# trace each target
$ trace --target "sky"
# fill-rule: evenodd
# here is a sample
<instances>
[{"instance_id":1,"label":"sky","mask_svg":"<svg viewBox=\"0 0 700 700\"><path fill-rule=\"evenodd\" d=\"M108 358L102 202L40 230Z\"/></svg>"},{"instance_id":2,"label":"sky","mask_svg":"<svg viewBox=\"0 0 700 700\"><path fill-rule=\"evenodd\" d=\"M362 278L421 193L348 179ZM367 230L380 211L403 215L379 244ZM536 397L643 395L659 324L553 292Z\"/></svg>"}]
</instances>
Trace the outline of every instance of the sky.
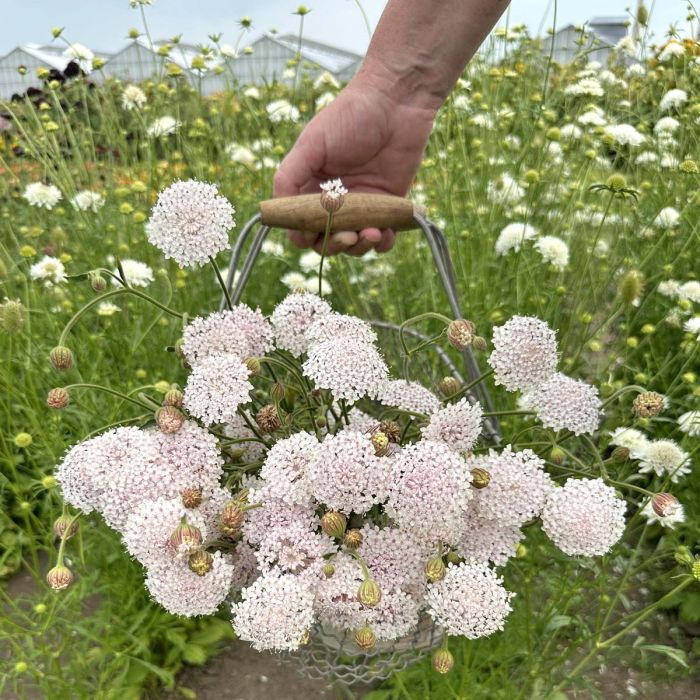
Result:
<instances>
[{"instance_id":1,"label":"sky","mask_svg":"<svg viewBox=\"0 0 700 700\"><path fill-rule=\"evenodd\" d=\"M0 57L23 43L48 43L51 39L51 27L65 26L65 35L70 41L84 44L95 50L113 51L123 46L130 27L141 27L140 12L130 8L128 0L0 0L3 20L0 24ZM242 42L243 47L265 31L275 28L282 32L299 32L299 17L293 14L299 4L297 0L154 0L154 5L144 8L153 40L167 38L182 33L184 41L195 43L207 41L207 35L213 32L223 32L222 42L235 44L240 31L236 20L249 15L253 20L253 29ZM313 11L305 17L305 36L363 53L368 43L368 32L356 0L305 0L305 4ZM636 7L636 0L558 0L557 25L580 24L595 16L629 16L629 6ZM554 0L513 0L509 13L509 23L526 23L533 34L552 26ZM656 36L661 39L670 24L675 22L687 29L684 19L687 12L687 0L655 0L650 25ZM359 0L373 29L387 0ZM652 6L651 0L647 0L647 8Z\"/></svg>"}]
</instances>

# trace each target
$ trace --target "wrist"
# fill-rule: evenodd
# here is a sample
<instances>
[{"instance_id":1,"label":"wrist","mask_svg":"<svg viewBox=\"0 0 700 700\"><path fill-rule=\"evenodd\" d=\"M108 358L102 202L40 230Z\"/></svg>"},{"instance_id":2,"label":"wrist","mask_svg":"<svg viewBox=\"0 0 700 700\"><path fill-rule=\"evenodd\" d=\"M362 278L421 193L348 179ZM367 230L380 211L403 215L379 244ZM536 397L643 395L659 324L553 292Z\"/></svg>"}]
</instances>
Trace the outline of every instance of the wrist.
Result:
<instances>
[{"instance_id":1,"label":"wrist","mask_svg":"<svg viewBox=\"0 0 700 700\"><path fill-rule=\"evenodd\" d=\"M397 105L405 106L428 111L434 115L441 106L449 92L449 88L445 91L431 79L431 71L428 66L410 60L389 62L385 60L376 60L369 52L352 82L365 88L374 89L380 92Z\"/></svg>"}]
</instances>

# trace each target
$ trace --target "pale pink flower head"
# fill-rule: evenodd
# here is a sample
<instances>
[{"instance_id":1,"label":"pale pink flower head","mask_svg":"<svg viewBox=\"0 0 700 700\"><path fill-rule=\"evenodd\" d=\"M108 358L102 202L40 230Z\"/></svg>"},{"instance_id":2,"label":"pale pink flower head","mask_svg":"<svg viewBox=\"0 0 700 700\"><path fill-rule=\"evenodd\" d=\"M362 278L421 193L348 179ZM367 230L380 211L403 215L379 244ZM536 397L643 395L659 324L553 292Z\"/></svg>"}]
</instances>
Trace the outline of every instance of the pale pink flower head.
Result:
<instances>
[{"instance_id":1,"label":"pale pink flower head","mask_svg":"<svg viewBox=\"0 0 700 700\"><path fill-rule=\"evenodd\" d=\"M386 499L391 478L392 462L389 457L376 457L375 449L367 435L351 430L345 430L333 435L327 435L323 442L316 447L308 468L308 476L314 498L329 509L347 513L365 513L373 506L381 503Z\"/></svg>"},{"instance_id":2,"label":"pale pink flower head","mask_svg":"<svg viewBox=\"0 0 700 700\"><path fill-rule=\"evenodd\" d=\"M596 479L569 479L563 487L551 489L542 516L542 526L544 531L564 553L574 556L592 556L606 554L621 537L625 527L626 502L617 497L614 489L606 485L601 478Z\"/></svg>"},{"instance_id":3,"label":"pale pink flower head","mask_svg":"<svg viewBox=\"0 0 700 700\"><path fill-rule=\"evenodd\" d=\"M490 481L485 488L475 491L475 512L480 517L497 521L502 524L519 527L529 520L539 516L552 486L551 480L544 470L544 461L529 449L514 452L509 444L501 451L489 450L489 454L469 459L469 469L482 468L489 473Z\"/></svg>"},{"instance_id":4,"label":"pale pink flower head","mask_svg":"<svg viewBox=\"0 0 700 700\"><path fill-rule=\"evenodd\" d=\"M545 322L533 317L514 316L502 326L493 329L493 350L487 362L494 370L495 383L504 386L508 391L525 390L533 388L553 375L556 370L557 360L557 346L555 333Z\"/></svg>"},{"instance_id":5,"label":"pale pink flower head","mask_svg":"<svg viewBox=\"0 0 700 700\"><path fill-rule=\"evenodd\" d=\"M462 524L463 528L461 538L456 544L457 553L466 560L484 564L491 562L497 566L504 566L510 558L516 555L517 546L524 536L516 525L503 525L500 521L485 519L473 513L467 513Z\"/></svg>"},{"instance_id":6,"label":"pale pink flower head","mask_svg":"<svg viewBox=\"0 0 700 700\"><path fill-rule=\"evenodd\" d=\"M479 436L481 431L481 424L483 411L479 403L471 404L465 397L458 402L441 408L431 415L428 425L421 429L423 439L444 443L456 450L471 450Z\"/></svg>"},{"instance_id":7,"label":"pale pink flower head","mask_svg":"<svg viewBox=\"0 0 700 700\"><path fill-rule=\"evenodd\" d=\"M379 401L386 406L395 407L405 411L430 415L440 408L440 400L429 390L417 382L408 382L402 379L388 381L384 386L378 397Z\"/></svg>"},{"instance_id":8,"label":"pale pink flower head","mask_svg":"<svg viewBox=\"0 0 700 700\"><path fill-rule=\"evenodd\" d=\"M238 637L251 643L255 650L290 651L296 650L303 642L315 619L313 607L314 595L299 578L291 574L277 575L271 573L258 578L254 583L241 591L242 601L232 605L232 625Z\"/></svg>"},{"instance_id":9,"label":"pale pink flower head","mask_svg":"<svg viewBox=\"0 0 700 700\"><path fill-rule=\"evenodd\" d=\"M315 452L319 451L319 443L315 436L304 432L300 432L277 442L269 451L260 471L260 476L265 483L261 490L264 498L269 499L280 500L291 505L298 504L303 505L311 502L313 492L312 485L309 479L308 468Z\"/></svg>"},{"instance_id":10,"label":"pale pink flower head","mask_svg":"<svg viewBox=\"0 0 700 700\"><path fill-rule=\"evenodd\" d=\"M328 389L336 400L343 399L352 403L364 397L374 398L380 393L388 378L388 369L382 357L374 345L351 338L340 337L312 345L303 366L304 375L313 381L317 389Z\"/></svg>"},{"instance_id":11,"label":"pale pink flower head","mask_svg":"<svg viewBox=\"0 0 700 700\"><path fill-rule=\"evenodd\" d=\"M307 529L312 530L318 527L319 522L315 510L315 505L311 504L305 505L291 505L282 501L270 500L263 500L263 495L258 487L250 490L248 498L249 503L260 506L249 510L246 514L246 518L243 528L243 538L252 545L259 545L271 528L290 528L300 524L304 525Z\"/></svg>"},{"instance_id":12,"label":"pale pink flower head","mask_svg":"<svg viewBox=\"0 0 700 700\"><path fill-rule=\"evenodd\" d=\"M213 615L229 594L234 573L234 568L229 556L217 551L212 554L212 569L202 576L190 570L186 561L177 561L149 568L145 583L147 588L154 600L172 614L190 617L204 615Z\"/></svg>"},{"instance_id":13,"label":"pale pink flower head","mask_svg":"<svg viewBox=\"0 0 700 700\"><path fill-rule=\"evenodd\" d=\"M265 534L261 541L256 555L260 569L264 572L271 569L279 573L290 573L301 576L306 580L312 580L318 578L325 562L324 555L333 553L338 550L332 539L323 534L316 533L303 523L297 523L287 526L270 528Z\"/></svg>"},{"instance_id":14,"label":"pale pink flower head","mask_svg":"<svg viewBox=\"0 0 700 700\"><path fill-rule=\"evenodd\" d=\"M196 511L186 509L179 498L168 499L157 498L142 501L129 515L122 532L124 544L131 555L146 567L168 566L177 560L187 562L188 549L184 546L176 547L170 538L184 518L187 523L200 531L203 543L207 540L207 530L204 517Z\"/></svg>"},{"instance_id":15,"label":"pale pink flower head","mask_svg":"<svg viewBox=\"0 0 700 700\"><path fill-rule=\"evenodd\" d=\"M577 435L593 433L598 428L602 412L602 407L597 388L582 381L571 378L561 373L556 373L523 396L523 405L534 410L538 418L544 427L556 430L568 429Z\"/></svg>"},{"instance_id":16,"label":"pale pink flower head","mask_svg":"<svg viewBox=\"0 0 700 700\"><path fill-rule=\"evenodd\" d=\"M317 316L307 332L307 337L311 345L327 341L345 339L374 345L378 337L367 322L354 316L332 312Z\"/></svg>"},{"instance_id":17,"label":"pale pink flower head","mask_svg":"<svg viewBox=\"0 0 700 700\"><path fill-rule=\"evenodd\" d=\"M271 322L274 329L275 340L277 347L288 351L297 358L307 351L310 343L307 333L316 320L322 317L330 315L333 311L328 303L316 295L308 292L295 292L288 295L275 309L271 317Z\"/></svg>"},{"instance_id":18,"label":"pale pink flower head","mask_svg":"<svg viewBox=\"0 0 700 700\"><path fill-rule=\"evenodd\" d=\"M398 526L425 537L431 537L449 542L458 536L462 519L472 497L471 476L464 460L444 443L423 440L403 448L393 459L393 478L385 510Z\"/></svg>"},{"instance_id":19,"label":"pale pink flower head","mask_svg":"<svg viewBox=\"0 0 700 700\"><path fill-rule=\"evenodd\" d=\"M127 514L136 504L150 495L150 490L160 482L158 474L153 472L156 459L156 451L151 434L134 427L118 427L76 445L68 452L56 471L56 477L61 486L64 500L71 505L88 513L94 510L104 513L106 503L110 504L111 517L106 516L108 524L118 528L124 522Z\"/></svg>"},{"instance_id":20,"label":"pale pink flower head","mask_svg":"<svg viewBox=\"0 0 700 700\"><path fill-rule=\"evenodd\" d=\"M420 590L425 580L424 565L430 555L431 549L424 538L420 538L409 531L394 527L381 528L367 523L361 530L363 541L357 552L363 557L372 577L380 586L383 592L395 589L411 591Z\"/></svg>"},{"instance_id":21,"label":"pale pink flower head","mask_svg":"<svg viewBox=\"0 0 700 700\"><path fill-rule=\"evenodd\" d=\"M228 248L229 242L228 232L235 226L234 216L235 212L234 208L227 199L219 194L216 186L192 179L185 181L177 181L162 191L159 195L146 227L146 234L149 242L159 248L167 258L172 258L182 267L194 267L204 265L211 257Z\"/></svg>"},{"instance_id":22,"label":"pale pink flower head","mask_svg":"<svg viewBox=\"0 0 700 700\"><path fill-rule=\"evenodd\" d=\"M488 636L503 628L505 619L511 611L510 599L514 595L503 587L502 579L485 564L462 563L457 566L449 564L444 578L440 581L428 585L428 591L426 597L428 612L439 626L450 636L462 636L472 639Z\"/></svg>"},{"instance_id":23,"label":"pale pink flower head","mask_svg":"<svg viewBox=\"0 0 700 700\"><path fill-rule=\"evenodd\" d=\"M249 393L254 388L248 380L250 370L237 355L228 353L209 356L197 363L189 377L184 392L184 406L193 415L198 418L207 426L215 424L230 422L235 419L238 407L249 402L250 398Z\"/></svg>"},{"instance_id":24,"label":"pale pink flower head","mask_svg":"<svg viewBox=\"0 0 700 700\"><path fill-rule=\"evenodd\" d=\"M182 350L189 364L193 366L203 359L212 355L230 353L243 360L250 357L259 357L273 349L273 330L269 322L258 309L254 310L244 304L239 304L232 309L213 313L205 317L193 318L184 329Z\"/></svg>"}]
</instances>

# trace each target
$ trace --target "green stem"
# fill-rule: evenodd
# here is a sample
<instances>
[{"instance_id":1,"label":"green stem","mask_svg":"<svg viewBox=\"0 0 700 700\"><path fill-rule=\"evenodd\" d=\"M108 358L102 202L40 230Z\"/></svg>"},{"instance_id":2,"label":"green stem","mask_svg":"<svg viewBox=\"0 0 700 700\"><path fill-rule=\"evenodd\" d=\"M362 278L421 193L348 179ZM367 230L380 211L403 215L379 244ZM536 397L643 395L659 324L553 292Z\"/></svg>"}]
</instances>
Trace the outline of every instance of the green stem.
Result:
<instances>
[{"instance_id":1,"label":"green stem","mask_svg":"<svg viewBox=\"0 0 700 700\"><path fill-rule=\"evenodd\" d=\"M144 403L115 390L100 385L87 383L76 383L78 384L73 384L63 387L67 390L78 388L86 388L98 390L118 397L124 400L132 403L151 412L153 410L151 406L149 406Z\"/></svg>"},{"instance_id":2,"label":"green stem","mask_svg":"<svg viewBox=\"0 0 700 700\"><path fill-rule=\"evenodd\" d=\"M214 269L218 282L222 289L225 297L228 309L231 310L233 307L232 302L228 288L223 279L219 268L213 256L209 256L210 263L211 263Z\"/></svg>"},{"instance_id":3,"label":"green stem","mask_svg":"<svg viewBox=\"0 0 700 700\"><path fill-rule=\"evenodd\" d=\"M333 220L333 211L328 212L322 247L320 264L319 265L319 296L323 296L322 285L324 260L326 256L327 247Z\"/></svg>"}]
</instances>

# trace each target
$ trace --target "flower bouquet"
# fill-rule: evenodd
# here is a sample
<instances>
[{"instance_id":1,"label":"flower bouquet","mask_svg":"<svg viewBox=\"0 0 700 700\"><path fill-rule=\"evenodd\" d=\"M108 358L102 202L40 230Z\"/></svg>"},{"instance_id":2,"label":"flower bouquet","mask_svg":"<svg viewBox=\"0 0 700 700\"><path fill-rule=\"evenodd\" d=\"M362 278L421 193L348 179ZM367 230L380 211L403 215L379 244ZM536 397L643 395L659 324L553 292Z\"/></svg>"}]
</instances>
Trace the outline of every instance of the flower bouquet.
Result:
<instances>
[{"instance_id":1,"label":"flower bouquet","mask_svg":"<svg viewBox=\"0 0 700 700\"><path fill-rule=\"evenodd\" d=\"M122 536L125 550L145 568L145 584L153 599L174 615L212 615L227 601L235 634L258 650L293 651L309 643L312 634L338 634L362 653L411 638L429 622L434 669L446 674L455 662L448 648L450 637L480 638L504 629L515 592L507 590L498 571L516 554L527 529L538 523L560 551L573 556L604 555L623 536L626 505L607 474L607 463L629 457L625 446L604 460L591 436L597 432L604 407L594 386L560 373L556 332L538 318L516 316L492 330L489 344L470 321L430 312L404 322L400 328L405 372L416 354L439 342L484 354L488 370L468 383L446 376L436 392L416 381L392 377L371 324L333 310L325 299L307 291L290 293L267 318L259 309L232 303L213 257L228 247L234 209L214 186L192 180L173 184L160 194L146 229L149 240L183 267L213 263L229 302L223 310L190 320L130 285L120 271L92 270L89 281L100 294L73 317L50 358L55 369L69 369L75 361L67 342L70 329L87 309L107 297L129 293L185 321L181 339L172 349L188 373L183 389L174 384L161 401L142 393L135 398L98 386L139 406L144 414L73 446L55 471L67 506L54 527L61 540L56 566L47 575L53 589L66 588L74 579L64 555L80 515L95 511ZM520 409L503 412L522 416L517 449L483 431L484 421L499 418L476 401L472 389L489 378L506 392L520 392ZM325 241L347 195L339 181L323 187L318 200L327 217ZM438 334L411 346L408 327L429 318L442 328ZM648 494L638 487L662 518L680 507L670 494ZM47 400L51 408L65 408L78 385L52 389ZM579 464L576 441L585 440L597 463ZM642 402L646 411L661 410L648 391ZM112 275L117 287L105 293L104 275ZM575 467L557 470L566 455Z\"/></svg>"}]
</instances>

